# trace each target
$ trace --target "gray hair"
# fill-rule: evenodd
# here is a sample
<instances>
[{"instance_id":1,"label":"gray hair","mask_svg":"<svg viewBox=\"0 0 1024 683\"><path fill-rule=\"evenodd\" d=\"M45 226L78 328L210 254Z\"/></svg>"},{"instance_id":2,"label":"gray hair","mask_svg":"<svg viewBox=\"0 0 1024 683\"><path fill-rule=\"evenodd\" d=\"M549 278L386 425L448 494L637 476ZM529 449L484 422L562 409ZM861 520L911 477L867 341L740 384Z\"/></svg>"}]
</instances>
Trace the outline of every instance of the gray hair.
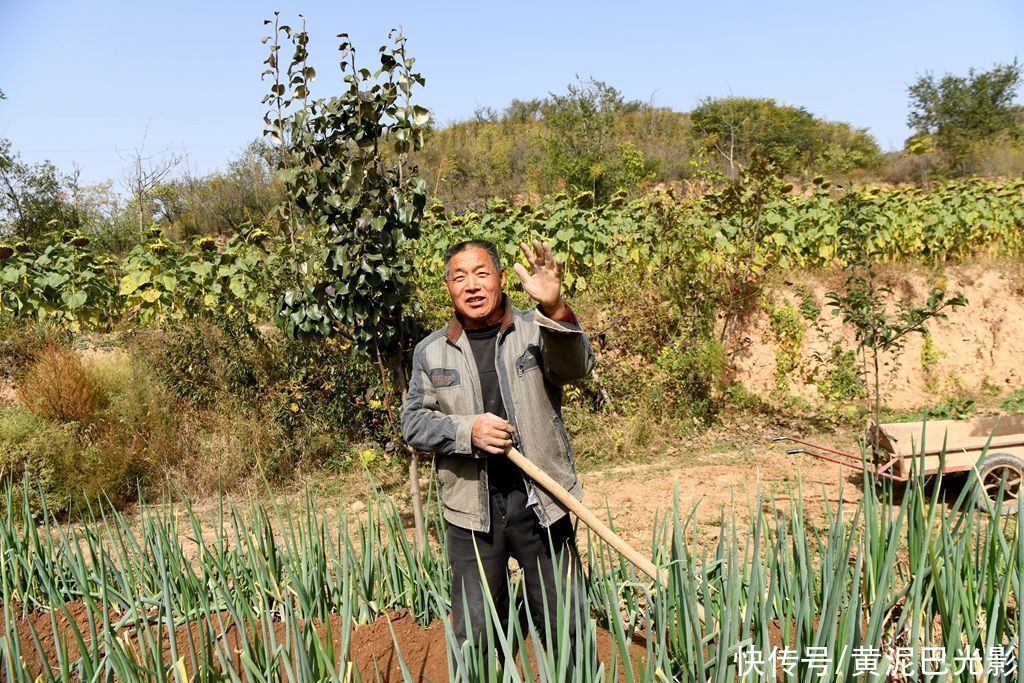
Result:
<instances>
[{"instance_id":1,"label":"gray hair","mask_svg":"<svg viewBox=\"0 0 1024 683\"><path fill-rule=\"evenodd\" d=\"M490 255L496 271L500 273L503 269L498 250L493 242L482 240L466 240L458 243L450 247L445 251L444 255L445 277L448 278L448 269L450 261L457 254L471 248L479 248L484 250Z\"/></svg>"}]
</instances>

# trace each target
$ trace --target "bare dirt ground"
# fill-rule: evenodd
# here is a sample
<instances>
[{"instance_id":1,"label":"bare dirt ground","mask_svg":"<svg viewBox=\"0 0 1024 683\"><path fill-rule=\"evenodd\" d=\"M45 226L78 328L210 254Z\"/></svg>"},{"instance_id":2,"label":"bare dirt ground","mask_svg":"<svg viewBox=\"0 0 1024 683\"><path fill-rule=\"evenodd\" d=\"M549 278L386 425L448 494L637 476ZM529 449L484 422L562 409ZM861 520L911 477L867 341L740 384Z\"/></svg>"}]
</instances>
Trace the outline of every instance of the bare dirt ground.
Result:
<instances>
[{"instance_id":1,"label":"bare dirt ground","mask_svg":"<svg viewBox=\"0 0 1024 683\"><path fill-rule=\"evenodd\" d=\"M3 378L0 378L0 407L5 405L12 406L16 404L16 391L13 383Z\"/></svg>"},{"instance_id":2,"label":"bare dirt ground","mask_svg":"<svg viewBox=\"0 0 1024 683\"><path fill-rule=\"evenodd\" d=\"M771 443L774 435L799 433L825 444L856 451L856 433L850 429L812 433L800 432L801 427L753 425L745 432L735 425L721 427L686 444L652 444L640 460L599 463L586 466L580 476L585 489L584 503L604 519L609 516L619 534L644 554L649 553L655 528L672 513L676 500L682 518L695 514L698 544L713 545L722 529L722 514L727 524L735 524L742 538L761 497L761 505L775 505L785 516L791 496L800 485L805 514L821 527L840 504L848 511L854 510L862 495L861 473L803 455L786 455L786 445ZM367 497L376 485L397 506L412 537L407 481L398 467L393 472L373 481L362 472L326 478L320 473L309 473L284 490L273 492L278 504L296 514L303 514L307 492L317 496L317 509L333 527L346 513L350 522L365 515ZM216 500L195 501L193 509L207 530L212 530L219 506ZM225 501L244 510L250 499L269 501L266 489L257 488L233 494ZM586 551L586 528L578 528L580 551ZM421 470L421 487L427 491L429 471L425 466ZM185 510L179 505L176 512L182 516Z\"/></svg>"},{"instance_id":3,"label":"bare dirt ground","mask_svg":"<svg viewBox=\"0 0 1024 683\"><path fill-rule=\"evenodd\" d=\"M385 683L405 680L402 669L403 663L415 680L439 682L450 680L447 661L445 627L441 621L434 621L426 627L420 627L406 611L392 611L368 624L356 625L351 633L350 662L364 680L379 680ZM72 662L82 655L75 633L83 636L87 652L91 644L88 610L83 602L71 602L52 611L36 611L14 618L23 664L32 676L41 677L60 671L60 651ZM229 614L224 613L208 620L183 624L175 628L177 651L173 655L166 630L160 636L161 660L166 663L180 661L189 675L193 674L193 655L202 662L210 646L205 640L212 631L221 642L215 644L228 653L235 671L241 675L246 670L240 655L244 645L243 634L232 621ZM629 665L635 677L641 669L646 650L641 640L631 644L631 664L626 664L618 657L609 632L600 626L597 631L597 655L600 662L617 662L619 680L627 680L625 668ZM340 652L343 626L339 617L333 617L329 622L313 624L319 637L333 642L335 652ZM120 637L129 650L139 656L145 646L136 632L126 629ZM273 622L274 643L288 643L290 635L284 622ZM268 645L268 628L255 624L244 640L262 639ZM528 642L525 652L531 663L531 670L536 671L536 654ZM6 627L4 614L0 611L0 631Z\"/></svg>"},{"instance_id":4,"label":"bare dirt ground","mask_svg":"<svg viewBox=\"0 0 1024 683\"><path fill-rule=\"evenodd\" d=\"M757 509L758 498L767 503L774 501L783 510L788 510L790 494L798 485L802 486L804 507L814 518L824 520L826 507L834 511L840 503L849 511L860 501L859 475L834 464L799 455L786 455L786 447L766 439L741 449L701 452L687 456L668 457L644 464L624 464L596 470L583 474L587 505L598 510L610 509L617 529L636 548L649 548L656 522L672 514L676 499L680 514L684 519L694 512L698 530L698 542L712 544L720 534L722 514L743 530L749 527L752 511ZM840 437L836 442L839 447L854 448ZM818 435L823 442L835 438L835 434Z\"/></svg>"}]
</instances>

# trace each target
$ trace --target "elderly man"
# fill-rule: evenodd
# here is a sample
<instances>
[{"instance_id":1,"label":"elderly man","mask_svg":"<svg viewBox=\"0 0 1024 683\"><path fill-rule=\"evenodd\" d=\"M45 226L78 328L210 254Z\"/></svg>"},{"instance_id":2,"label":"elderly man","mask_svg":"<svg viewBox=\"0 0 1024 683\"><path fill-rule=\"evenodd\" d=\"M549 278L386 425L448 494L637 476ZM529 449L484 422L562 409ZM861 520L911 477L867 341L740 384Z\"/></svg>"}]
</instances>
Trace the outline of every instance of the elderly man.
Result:
<instances>
[{"instance_id":1,"label":"elderly man","mask_svg":"<svg viewBox=\"0 0 1024 683\"><path fill-rule=\"evenodd\" d=\"M452 571L452 621L459 642L465 642L468 632L482 636L487 606L482 590L484 581L503 619L508 613L507 574L509 556L515 558L523 570L527 600L535 623L543 630L545 622L556 623L555 582L570 599L572 632L585 602L572 522L561 505L526 477L503 454L514 446L579 499L582 495L567 434L561 418L562 386L588 376L595 362L592 346L560 293L563 263L556 260L547 244L520 245L531 269L514 265L528 295L539 304L528 312L512 306L504 291L506 276L494 244L471 240L451 247L445 254L446 284L455 312L450 322L421 341L415 349L411 379L401 418L405 440L419 450L435 452L445 518L448 522L447 545Z\"/></svg>"}]
</instances>

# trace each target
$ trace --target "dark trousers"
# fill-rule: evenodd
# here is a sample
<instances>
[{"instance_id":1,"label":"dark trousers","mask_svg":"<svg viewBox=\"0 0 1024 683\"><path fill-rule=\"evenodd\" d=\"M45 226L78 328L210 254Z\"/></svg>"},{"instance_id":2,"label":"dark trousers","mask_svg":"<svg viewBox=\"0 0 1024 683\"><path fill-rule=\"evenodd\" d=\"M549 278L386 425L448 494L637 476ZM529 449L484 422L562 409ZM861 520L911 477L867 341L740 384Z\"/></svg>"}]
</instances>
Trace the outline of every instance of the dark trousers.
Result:
<instances>
[{"instance_id":1,"label":"dark trousers","mask_svg":"<svg viewBox=\"0 0 1024 683\"><path fill-rule=\"evenodd\" d=\"M526 505L527 494L519 489L508 492L490 492L491 528L488 533L474 532L452 525L447 530L448 557L452 567L452 624L459 643L465 642L468 632L474 633L479 643L484 643L485 613L489 608L483 593L482 577L489 590L501 620L500 627L506 630L509 611L507 583L508 559L514 556L523 571L525 593L533 621L540 633L544 634L546 621L556 628L559 609L555 577L557 571L563 597L569 592L570 643L574 642L576 629L584 614L586 597L572 523L567 514L546 530L541 526L535 513Z\"/></svg>"}]
</instances>

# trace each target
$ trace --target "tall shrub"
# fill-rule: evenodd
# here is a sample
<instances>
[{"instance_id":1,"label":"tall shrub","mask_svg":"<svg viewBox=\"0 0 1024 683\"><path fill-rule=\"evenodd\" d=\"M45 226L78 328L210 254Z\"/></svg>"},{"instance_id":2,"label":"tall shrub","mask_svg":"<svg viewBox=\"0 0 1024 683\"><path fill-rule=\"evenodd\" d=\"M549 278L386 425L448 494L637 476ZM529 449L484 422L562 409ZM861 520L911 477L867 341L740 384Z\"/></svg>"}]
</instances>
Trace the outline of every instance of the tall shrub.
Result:
<instances>
[{"instance_id":1,"label":"tall shrub","mask_svg":"<svg viewBox=\"0 0 1024 683\"><path fill-rule=\"evenodd\" d=\"M312 259L296 264L296 287L282 294L275 319L290 337L344 335L357 351L376 363L386 390L385 401L397 443L399 438L396 417L392 408L408 385L404 359L409 333L412 265L408 247L417 237L426 198L426 186L407 156L421 147L430 116L426 109L412 103L413 88L424 85L423 77L412 70L415 60L406 54L406 39L399 31L390 33L391 44L379 48L377 70L357 66L355 49L345 33L340 35L341 67L346 88L338 97L312 99L309 92L316 73L308 63L308 32L279 24L275 14L273 35L264 40L271 45L264 76L274 81L264 101L269 105L266 134L281 148L276 174L287 190L282 211L289 223L313 231L321 250ZM411 482L418 538L424 539L415 456L409 449ZM283 78L278 60L282 35L294 48Z\"/></svg>"}]
</instances>

